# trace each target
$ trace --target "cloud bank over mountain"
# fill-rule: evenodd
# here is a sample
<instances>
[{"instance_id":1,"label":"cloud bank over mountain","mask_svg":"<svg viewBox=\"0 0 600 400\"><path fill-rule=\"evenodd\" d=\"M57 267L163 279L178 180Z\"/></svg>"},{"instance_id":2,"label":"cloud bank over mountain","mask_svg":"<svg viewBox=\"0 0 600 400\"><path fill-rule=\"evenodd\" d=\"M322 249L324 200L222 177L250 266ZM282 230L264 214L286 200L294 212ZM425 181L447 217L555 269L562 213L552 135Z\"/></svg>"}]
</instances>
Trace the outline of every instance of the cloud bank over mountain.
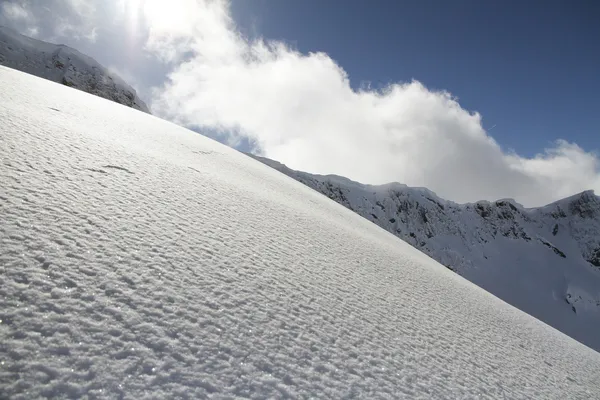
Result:
<instances>
[{"instance_id":1,"label":"cloud bank over mountain","mask_svg":"<svg viewBox=\"0 0 600 400\"><path fill-rule=\"evenodd\" d=\"M600 163L597 155L565 140L556 142L535 157L527 158L502 148L482 127L481 115L462 108L455 97L448 92L431 90L419 81L391 83L382 90L354 89L345 70L324 52L304 54L284 43L259 37L245 37L235 25L228 2L184 0L168 2L148 0L133 2L116 1L110 5L94 4L90 7L111 8L143 43L147 52L168 71L167 78L152 90L152 108L154 113L200 131L205 130L231 144L250 143L255 152L285 163L291 167L314 173L342 175L366 183L379 184L391 181L430 188L441 196L460 202L511 197L527 206L538 206L586 189L600 190ZM82 36L91 36L103 22L89 13L75 0L61 0L61 5L74 11L78 17L72 20L85 27ZM26 14L34 12L20 3Z\"/></svg>"}]
</instances>

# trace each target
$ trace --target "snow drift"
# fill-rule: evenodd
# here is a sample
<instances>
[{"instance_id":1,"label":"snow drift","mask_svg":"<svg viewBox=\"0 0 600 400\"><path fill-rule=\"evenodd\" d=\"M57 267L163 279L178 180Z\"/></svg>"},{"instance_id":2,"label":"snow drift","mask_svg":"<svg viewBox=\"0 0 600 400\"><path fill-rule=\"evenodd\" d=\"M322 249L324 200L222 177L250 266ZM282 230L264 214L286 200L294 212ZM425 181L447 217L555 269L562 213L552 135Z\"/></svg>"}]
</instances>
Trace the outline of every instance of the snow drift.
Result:
<instances>
[{"instance_id":1,"label":"snow drift","mask_svg":"<svg viewBox=\"0 0 600 400\"><path fill-rule=\"evenodd\" d=\"M487 293L389 233L307 187L262 164L216 142L162 120L79 91L0 66L0 214L0 397L15 399L47 397L90 398L318 397L345 398L520 398L589 399L600 394L600 354Z\"/></svg>"}]
</instances>

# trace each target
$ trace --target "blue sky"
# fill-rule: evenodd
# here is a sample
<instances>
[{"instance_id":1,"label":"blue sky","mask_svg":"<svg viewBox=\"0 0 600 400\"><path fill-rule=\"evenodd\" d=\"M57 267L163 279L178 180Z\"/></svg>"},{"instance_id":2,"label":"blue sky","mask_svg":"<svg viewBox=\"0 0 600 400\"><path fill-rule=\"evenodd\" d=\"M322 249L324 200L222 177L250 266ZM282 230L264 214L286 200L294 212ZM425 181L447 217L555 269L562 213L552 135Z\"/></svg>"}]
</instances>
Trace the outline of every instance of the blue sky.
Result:
<instances>
[{"instance_id":1,"label":"blue sky","mask_svg":"<svg viewBox=\"0 0 600 400\"><path fill-rule=\"evenodd\" d=\"M258 34L290 43L302 52L325 51L347 71L355 88L365 81L377 87L392 82L417 79L430 88L449 90L464 108L480 112L483 116L483 127L489 130L500 144L528 157L536 154L551 142L561 138L576 142L588 150L600 150L600 1L482 1L470 0L448 1L394 1L382 0L375 2L352 0L342 2L313 0L293 1L236 1L232 3L233 16L246 34Z\"/></svg>"},{"instance_id":2,"label":"blue sky","mask_svg":"<svg viewBox=\"0 0 600 400\"><path fill-rule=\"evenodd\" d=\"M590 188L600 192L600 98L600 47L600 2L592 1L379 1L157 0L0 0L0 23L43 40L70 45L91 56L128 81L151 107L154 114L245 151L249 150L307 172L340 175L365 183L380 184L392 181L429 188L444 198L460 202L513 198L527 206L539 206Z\"/></svg>"}]
</instances>

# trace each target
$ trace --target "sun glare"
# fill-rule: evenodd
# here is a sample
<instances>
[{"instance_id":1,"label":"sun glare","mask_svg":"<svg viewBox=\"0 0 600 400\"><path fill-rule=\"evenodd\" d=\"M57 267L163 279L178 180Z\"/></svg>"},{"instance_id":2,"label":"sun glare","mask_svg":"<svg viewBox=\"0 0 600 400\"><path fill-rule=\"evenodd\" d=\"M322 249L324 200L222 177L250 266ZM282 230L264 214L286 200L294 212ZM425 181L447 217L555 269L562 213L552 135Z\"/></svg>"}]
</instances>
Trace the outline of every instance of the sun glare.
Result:
<instances>
[{"instance_id":1,"label":"sun glare","mask_svg":"<svg viewBox=\"0 0 600 400\"><path fill-rule=\"evenodd\" d=\"M141 1L142 0L127 0L125 1L127 8L131 11L137 11L139 8Z\"/></svg>"},{"instance_id":2,"label":"sun glare","mask_svg":"<svg viewBox=\"0 0 600 400\"><path fill-rule=\"evenodd\" d=\"M181 1L149 0L145 0L143 3L143 9L144 15L148 23L155 29L170 29L177 28L181 23L185 21L185 14L184 9L186 8L182 6ZM137 0L138 3L141 0Z\"/></svg>"},{"instance_id":3,"label":"sun glare","mask_svg":"<svg viewBox=\"0 0 600 400\"><path fill-rule=\"evenodd\" d=\"M134 34L138 31L142 0L121 0L118 4L122 13L125 17L130 35Z\"/></svg>"}]
</instances>

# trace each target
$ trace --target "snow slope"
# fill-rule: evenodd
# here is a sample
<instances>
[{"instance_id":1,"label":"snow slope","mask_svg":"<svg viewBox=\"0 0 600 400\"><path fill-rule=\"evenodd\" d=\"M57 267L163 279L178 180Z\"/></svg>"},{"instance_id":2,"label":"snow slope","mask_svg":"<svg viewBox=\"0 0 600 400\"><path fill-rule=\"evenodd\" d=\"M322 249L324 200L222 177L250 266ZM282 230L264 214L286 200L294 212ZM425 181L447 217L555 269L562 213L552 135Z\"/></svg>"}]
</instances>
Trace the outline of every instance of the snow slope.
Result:
<instances>
[{"instance_id":1,"label":"snow slope","mask_svg":"<svg viewBox=\"0 0 600 400\"><path fill-rule=\"evenodd\" d=\"M76 90L0 66L0 379L0 398L29 399L42 397L147 399L154 398L422 398L591 399L600 395L600 354L496 298L370 222L290 178L219 143L162 120Z\"/></svg>"},{"instance_id":2,"label":"snow slope","mask_svg":"<svg viewBox=\"0 0 600 400\"><path fill-rule=\"evenodd\" d=\"M150 112L146 104L138 98L135 90L116 75L110 72L93 59L70 47L48 43L22 35L11 29L0 26L0 64L12 68L78 89L148 113Z\"/></svg>"},{"instance_id":3,"label":"snow slope","mask_svg":"<svg viewBox=\"0 0 600 400\"><path fill-rule=\"evenodd\" d=\"M444 200L425 188L412 188L396 183L381 186L363 185L338 176L320 176L292 170L275 161L260 157L251 156L320 192L399 237L466 278L520 309L538 318L600 352L600 254L600 199L590 190L541 208L525 209L512 200L486 201L462 205Z\"/></svg>"}]
</instances>

